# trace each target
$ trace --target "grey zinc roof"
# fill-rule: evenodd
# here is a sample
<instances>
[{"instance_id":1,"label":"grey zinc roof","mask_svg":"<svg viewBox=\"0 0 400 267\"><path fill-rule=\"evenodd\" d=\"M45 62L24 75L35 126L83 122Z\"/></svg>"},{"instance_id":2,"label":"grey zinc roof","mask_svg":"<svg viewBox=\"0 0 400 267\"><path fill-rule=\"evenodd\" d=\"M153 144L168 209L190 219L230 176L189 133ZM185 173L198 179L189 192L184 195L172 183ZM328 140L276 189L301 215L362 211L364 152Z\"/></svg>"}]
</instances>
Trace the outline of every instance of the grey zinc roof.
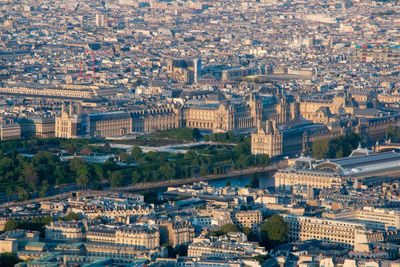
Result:
<instances>
[{"instance_id":1,"label":"grey zinc roof","mask_svg":"<svg viewBox=\"0 0 400 267\"><path fill-rule=\"evenodd\" d=\"M365 156L357 157L350 157L328 160L331 162L339 165L343 168L351 168L360 167L364 165L368 165L387 162L389 161L400 160L400 154L395 152L387 152L383 153L375 154Z\"/></svg>"}]
</instances>

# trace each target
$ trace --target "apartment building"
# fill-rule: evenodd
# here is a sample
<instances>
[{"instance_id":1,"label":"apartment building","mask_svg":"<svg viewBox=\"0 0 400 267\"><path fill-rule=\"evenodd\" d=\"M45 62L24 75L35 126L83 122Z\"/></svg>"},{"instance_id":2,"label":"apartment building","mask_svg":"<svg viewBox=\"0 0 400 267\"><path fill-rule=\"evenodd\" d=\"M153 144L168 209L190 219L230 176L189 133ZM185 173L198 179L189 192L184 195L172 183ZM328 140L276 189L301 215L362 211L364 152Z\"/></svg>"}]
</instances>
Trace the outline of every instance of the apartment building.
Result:
<instances>
[{"instance_id":1,"label":"apartment building","mask_svg":"<svg viewBox=\"0 0 400 267\"><path fill-rule=\"evenodd\" d=\"M181 245L186 245L192 242L194 237L194 227L189 223L181 222L177 222L163 221L159 223L160 237L160 245L166 243L174 247Z\"/></svg>"},{"instance_id":2,"label":"apartment building","mask_svg":"<svg viewBox=\"0 0 400 267\"><path fill-rule=\"evenodd\" d=\"M334 219L357 220L362 222L367 227L371 229L384 231L387 230L395 230L400 229L400 212L397 210L393 210L381 208L367 207L363 207L362 209L343 211L338 212L333 214L326 214L327 217Z\"/></svg>"},{"instance_id":3,"label":"apartment building","mask_svg":"<svg viewBox=\"0 0 400 267\"><path fill-rule=\"evenodd\" d=\"M46 225L45 234L45 238L47 239L54 240L58 240L81 241L84 237L84 231L83 224L81 223L77 223L74 221L69 222L59 221L54 221L56 222L51 222L51 224L47 226Z\"/></svg>"},{"instance_id":4,"label":"apartment building","mask_svg":"<svg viewBox=\"0 0 400 267\"><path fill-rule=\"evenodd\" d=\"M35 136L39 138L51 138L55 136L55 118L53 117L38 117L33 119L35 132Z\"/></svg>"},{"instance_id":5,"label":"apartment building","mask_svg":"<svg viewBox=\"0 0 400 267\"><path fill-rule=\"evenodd\" d=\"M233 222L239 226L242 227L246 227L251 228L253 232L257 233L260 225L262 221L262 215L261 211L257 210L253 210L249 211L241 211L234 214L233 218Z\"/></svg>"},{"instance_id":6,"label":"apartment building","mask_svg":"<svg viewBox=\"0 0 400 267\"><path fill-rule=\"evenodd\" d=\"M118 244L122 245L131 246L137 249L141 250L152 249L159 246L160 240L160 235L159 231L157 227L147 226L124 226L117 228L95 227L89 228L86 235L86 239L91 242L103 244Z\"/></svg>"},{"instance_id":7,"label":"apartment building","mask_svg":"<svg viewBox=\"0 0 400 267\"><path fill-rule=\"evenodd\" d=\"M365 225L361 223L345 221L346 220L332 220L330 219L301 216L282 214L283 218L289 225L290 230L289 235L289 241L302 241L314 239L323 240L327 242L338 243L348 248L355 247L357 234L363 234L366 230Z\"/></svg>"},{"instance_id":8,"label":"apartment building","mask_svg":"<svg viewBox=\"0 0 400 267\"><path fill-rule=\"evenodd\" d=\"M260 247L256 247L248 243L234 243L222 241L218 241L202 240L203 241L191 243L188 247L188 257L194 257L198 258L203 257L215 257L232 258L246 256L252 256L258 254L265 254L265 248Z\"/></svg>"},{"instance_id":9,"label":"apartment building","mask_svg":"<svg viewBox=\"0 0 400 267\"><path fill-rule=\"evenodd\" d=\"M12 140L21 138L21 125L13 121L4 121L0 123L0 137L1 141Z\"/></svg>"},{"instance_id":10,"label":"apartment building","mask_svg":"<svg viewBox=\"0 0 400 267\"><path fill-rule=\"evenodd\" d=\"M113 112L89 114L89 122L90 120L89 129L89 137L102 137L119 136L123 136L131 133L132 129L132 121L130 116L128 112L120 111Z\"/></svg>"}]
</instances>

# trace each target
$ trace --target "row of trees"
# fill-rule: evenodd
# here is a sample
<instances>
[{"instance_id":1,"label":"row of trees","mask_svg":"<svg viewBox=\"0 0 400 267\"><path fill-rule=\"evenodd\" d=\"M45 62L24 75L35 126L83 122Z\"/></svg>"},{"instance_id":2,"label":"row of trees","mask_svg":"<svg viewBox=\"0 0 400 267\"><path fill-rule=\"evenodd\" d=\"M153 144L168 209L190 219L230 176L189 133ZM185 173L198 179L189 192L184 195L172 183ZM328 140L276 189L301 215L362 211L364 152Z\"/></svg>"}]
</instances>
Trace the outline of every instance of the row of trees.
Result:
<instances>
[{"instance_id":1,"label":"row of trees","mask_svg":"<svg viewBox=\"0 0 400 267\"><path fill-rule=\"evenodd\" d=\"M246 138L242 135L237 135L232 132L233 131L229 131L225 133L212 133L209 135L205 135L204 137L204 141L209 142L207 141L218 142L227 143L225 142L232 143L240 143L244 141L245 139Z\"/></svg>"},{"instance_id":2,"label":"row of trees","mask_svg":"<svg viewBox=\"0 0 400 267\"><path fill-rule=\"evenodd\" d=\"M11 153L7 155L0 154L0 182L2 185L2 190L6 192L9 197L13 196L16 191L19 200L26 200L33 194L38 193L39 197L45 196L51 185L59 185L76 183L79 187L86 187L90 185L95 189L101 189L101 184L105 178L109 178L107 171L112 171L117 168L114 162L109 161L104 164L87 163L82 158L74 158L70 161L62 161L56 156L50 152L44 151L40 151L31 158L24 157L15 153Z\"/></svg>"},{"instance_id":3,"label":"row of trees","mask_svg":"<svg viewBox=\"0 0 400 267\"><path fill-rule=\"evenodd\" d=\"M188 128L181 128L183 129L179 129L163 130L156 134L157 136L165 138L170 138L183 141L198 141L202 138L202 134L200 133L199 129L195 128L194 129Z\"/></svg>"},{"instance_id":4,"label":"row of trees","mask_svg":"<svg viewBox=\"0 0 400 267\"><path fill-rule=\"evenodd\" d=\"M20 260L16 254L12 253L9 253L8 252L0 254L0 266L5 267L12 267L16 265L18 263L22 261L23 260Z\"/></svg>"},{"instance_id":5,"label":"row of trees","mask_svg":"<svg viewBox=\"0 0 400 267\"><path fill-rule=\"evenodd\" d=\"M44 230L46 225L50 224L53 220L53 218L49 216L44 216L46 217L38 218L34 218L30 220L24 219L20 221L16 221L15 219L11 219L7 221L4 227L3 231L11 231L17 229L22 229L35 231L39 231L41 235L41 237L44 237Z\"/></svg>"},{"instance_id":6,"label":"row of trees","mask_svg":"<svg viewBox=\"0 0 400 267\"><path fill-rule=\"evenodd\" d=\"M12 218L5 223L3 231L11 231L17 229L23 229L27 230L38 231L41 233L41 237L44 237L44 230L46 225L50 224L53 220L54 219L50 216L46 216L41 218L37 217L34 218L29 220L28 219L24 219L20 221L18 221ZM74 220L78 220L82 219L82 215L71 212L70 213L63 217L59 217L58 220L70 221Z\"/></svg>"},{"instance_id":7,"label":"row of trees","mask_svg":"<svg viewBox=\"0 0 400 267\"><path fill-rule=\"evenodd\" d=\"M135 184L141 182L150 182L186 178L200 176L224 174L232 170L238 170L255 166L268 166L270 158L266 155L259 155L255 156L250 153L250 142L246 138L243 142L238 144L231 150L220 150L212 146L204 149L190 150L184 154L178 153L153 152L143 153L140 148L135 146L128 157L127 161L138 163L138 165L115 171L110 174L110 181L111 187L115 187L130 183Z\"/></svg>"},{"instance_id":8,"label":"row of trees","mask_svg":"<svg viewBox=\"0 0 400 267\"><path fill-rule=\"evenodd\" d=\"M354 150L358 146L362 139L357 133L351 133L348 135L326 140L320 140L313 143L312 148L312 152L315 158L336 158L345 157L351 154L352 150Z\"/></svg>"},{"instance_id":9,"label":"row of trees","mask_svg":"<svg viewBox=\"0 0 400 267\"><path fill-rule=\"evenodd\" d=\"M400 128L392 127L394 126L389 126L387 132L387 137L392 141L390 142L396 143L400 142Z\"/></svg>"},{"instance_id":10,"label":"row of trees","mask_svg":"<svg viewBox=\"0 0 400 267\"><path fill-rule=\"evenodd\" d=\"M265 155L252 155L250 151L250 138L229 133L223 134L213 134L209 137L228 142L237 143L233 148L210 146L199 149L192 149L183 154L177 153L153 152L144 153L139 147L135 146L130 153L119 152L119 160L129 164L125 166L117 165L113 160L109 160L104 163L89 163L80 158L76 157L69 161L63 161L54 153L49 151L54 150L67 149L81 153L86 149L88 153L91 148L90 140L59 139L55 138L43 140L34 138L29 140L19 140L0 143L0 191L6 192L9 197L17 196L19 200L26 200L33 196L45 197L54 186L61 187L65 185L76 185L83 188L90 187L97 190L101 189L105 183L109 183L112 188L142 182L150 182L210 175L224 174L232 170L238 170L255 166L265 166L269 164L269 157ZM196 140L200 139L198 129L181 129L177 132L185 138ZM112 152L110 145L107 144L97 150L105 153ZM33 157L20 156L21 152L32 152ZM170 130L165 132L171 133L176 130Z\"/></svg>"}]
</instances>

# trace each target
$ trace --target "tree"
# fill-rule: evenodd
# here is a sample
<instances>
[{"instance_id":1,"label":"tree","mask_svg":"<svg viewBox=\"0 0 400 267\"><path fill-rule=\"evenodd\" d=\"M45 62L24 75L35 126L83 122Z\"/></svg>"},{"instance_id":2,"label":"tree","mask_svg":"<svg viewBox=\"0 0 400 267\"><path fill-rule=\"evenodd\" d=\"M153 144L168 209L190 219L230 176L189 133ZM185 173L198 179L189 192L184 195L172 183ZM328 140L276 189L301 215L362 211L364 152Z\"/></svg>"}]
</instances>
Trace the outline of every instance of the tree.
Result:
<instances>
[{"instance_id":1,"label":"tree","mask_svg":"<svg viewBox=\"0 0 400 267\"><path fill-rule=\"evenodd\" d=\"M78 186L86 187L88 185L89 181L89 171L88 167L84 164L83 164L79 166L76 172L77 172L77 175L76 182Z\"/></svg>"},{"instance_id":2,"label":"tree","mask_svg":"<svg viewBox=\"0 0 400 267\"><path fill-rule=\"evenodd\" d=\"M192 135L193 137L196 141L200 139L202 136L202 135L199 130L198 128L194 128L193 131Z\"/></svg>"},{"instance_id":3,"label":"tree","mask_svg":"<svg viewBox=\"0 0 400 267\"><path fill-rule=\"evenodd\" d=\"M251 146L249 142L245 142L241 143L235 146L234 151L237 155L246 155L250 154L251 148Z\"/></svg>"},{"instance_id":4,"label":"tree","mask_svg":"<svg viewBox=\"0 0 400 267\"><path fill-rule=\"evenodd\" d=\"M105 143L103 147L104 151L108 152L108 153L112 151L112 149L109 143Z\"/></svg>"},{"instance_id":5,"label":"tree","mask_svg":"<svg viewBox=\"0 0 400 267\"><path fill-rule=\"evenodd\" d=\"M242 230L242 232L246 235L248 240L252 242L257 242L258 240L258 239L257 235L253 232L251 228L247 227L243 227Z\"/></svg>"},{"instance_id":6,"label":"tree","mask_svg":"<svg viewBox=\"0 0 400 267\"><path fill-rule=\"evenodd\" d=\"M312 150L314 157L318 158L320 159L325 158L329 151L330 143L329 145L329 140L319 140L312 143Z\"/></svg>"},{"instance_id":7,"label":"tree","mask_svg":"<svg viewBox=\"0 0 400 267\"><path fill-rule=\"evenodd\" d=\"M200 176L204 176L208 175L208 167L206 165L202 165L200 168Z\"/></svg>"},{"instance_id":8,"label":"tree","mask_svg":"<svg viewBox=\"0 0 400 267\"><path fill-rule=\"evenodd\" d=\"M239 228L234 224L226 224L222 226L221 226L219 230L223 232L225 234L229 233L230 232L240 232Z\"/></svg>"},{"instance_id":9,"label":"tree","mask_svg":"<svg viewBox=\"0 0 400 267\"><path fill-rule=\"evenodd\" d=\"M132 174L132 184L134 184L138 183L140 178L140 173L139 175L138 171L134 171Z\"/></svg>"},{"instance_id":10,"label":"tree","mask_svg":"<svg viewBox=\"0 0 400 267\"><path fill-rule=\"evenodd\" d=\"M187 256L188 251L188 247L184 245L179 245L174 248L174 252L176 255L183 256Z\"/></svg>"},{"instance_id":11,"label":"tree","mask_svg":"<svg viewBox=\"0 0 400 267\"><path fill-rule=\"evenodd\" d=\"M14 230L18 228L18 223L15 219L12 219L8 220L4 226L3 232L4 231L10 231Z\"/></svg>"},{"instance_id":12,"label":"tree","mask_svg":"<svg viewBox=\"0 0 400 267\"><path fill-rule=\"evenodd\" d=\"M252 257L260 263L262 263L267 260L271 258L271 256L269 255L259 255Z\"/></svg>"},{"instance_id":13,"label":"tree","mask_svg":"<svg viewBox=\"0 0 400 267\"><path fill-rule=\"evenodd\" d=\"M62 219L65 221L80 220L82 219L82 216L79 214L72 212L70 212L70 213L63 217Z\"/></svg>"},{"instance_id":14,"label":"tree","mask_svg":"<svg viewBox=\"0 0 400 267\"><path fill-rule=\"evenodd\" d=\"M89 181L88 177L85 175L80 175L82 176L77 176L76 181L77 185L82 187L86 187L88 185Z\"/></svg>"},{"instance_id":15,"label":"tree","mask_svg":"<svg viewBox=\"0 0 400 267\"><path fill-rule=\"evenodd\" d=\"M11 253L5 252L7 253L2 253L0 256L0 266L5 267L11 267L15 266L18 262L22 262L21 261L18 257L18 256L13 253Z\"/></svg>"},{"instance_id":16,"label":"tree","mask_svg":"<svg viewBox=\"0 0 400 267\"><path fill-rule=\"evenodd\" d=\"M71 171L72 171L76 172L78 169L80 165L85 164L84 160L80 158L74 157L70 162L70 167Z\"/></svg>"},{"instance_id":17,"label":"tree","mask_svg":"<svg viewBox=\"0 0 400 267\"><path fill-rule=\"evenodd\" d=\"M98 180L102 181L104 178L104 170L102 166L103 165L97 164L94 167L94 171L95 175L98 179Z\"/></svg>"},{"instance_id":18,"label":"tree","mask_svg":"<svg viewBox=\"0 0 400 267\"><path fill-rule=\"evenodd\" d=\"M257 156L257 165L260 166L268 166L270 161L270 159L268 155L266 154L261 154Z\"/></svg>"},{"instance_id":19,"label":"tree","mask_svg":"<svg viewBox=\"0 0 400 267\"><path fill-rule=\"evenodd\" d=\"M45 180L43 179L49 180L50 183L52 183L54 177L52 176L55 168L57 159L53 156L51 152L45 151L39 151L32 159L32 163L36 170L38 176L40 180Z\"/></svg>"},{"instance_id":20,"label":"tree","mask_svg":"<svg viewBox=\"0 0 400 267\"><path fill-rule=\"evenodd\" d=\"M38 181L38 176L34 167L32 163L26 163L24 167L22 172L24 177L25 181L26 184L35 183L39 182Z\"/></svg>"},{"instance_id":21,"label":"tree","mask_svg":"<svg viewBox=\"0 0 400 267\"><path fill-rule=\"evenodd\" d=\"M162 165L159 169L159 173L164 179L165 180L170 180L175 178L175 169L171 167L169 163Z\"/></svg>"},{"instance_id":22,"label":"tree","mask_svg":"<svg viewBox=\"0 0 400 267\"><path fill-rule=\"evenodd\" d=\"M235 136L233 132L232 131L228 131L226 134L227 138L228 141L233 142L235 140Z\"/></svg>"},{"instance_id":23,"label":"tree","mask_svg":"<svg viewBox=\"0 0 400 267\"><path fill-rule=\"evenodd\" d=\"M121 186L123 181L123 177L121 173L122 172L113 172L111 176L110 182L110 186L113 188Z\"/></svg>"},{"instance_id":24,"label":"tree","mask_svg":"<svg viewBox=\"0 0 400 267\"><path fill-rule=\"evenodd\" d=\"M120 152L118 156L120 161L122 162L126 162L128 158L128 155L124 152Z\"/></svg>"},{"instance_id":25,"label":"tree","mask_svg":"<svg viewBox=\"0 0 400 267\"><path fill-rule=\"evenodd\" d=\"M250 177L250 182L249 186L252 188L259 188L259 180L256 173L253 173Z\"/></svg>"},{"instance_id":26,"label":"tree","mask_svg":"<svg viewBox=\"0 0 400 267\"><path fill-rule=\"evenodd\" d=\"M39 197L43 197L45 196L48 189L49 189L49 185L47 180L43 180L42 183L42 187L40 192Z\"/></svg>"},{"instance_id":27,"label":"tree","mask_svg":"<svg viewBox=\"0 0 400 267\"><path fill-rule=\"evenodd\" d=\"M262 224L260 228L261 236L261 243L265 246L271 248L272 248L278 245L286 242L288 237L289 231L289 227L288 223L284 221L283 217L277 214L276 214L267 219L267 221L263 224Z\"/></svg>"},{"instance_id":28,"label":"tree","mask_svg":"<svg viewBox=\"0 0 400 267\"><path fill-rule=\"evenodd\" d=\"M76 153L77 149L75 145L71 144L69 144L67 148L67 153L74 155Z\"/></svg>"},{"instance_id":29,"label":"tree","mask_svg":"<svg viewBox=\"0 0 400 267\"><path fill-rule=\"evenodd\" d=\"M155 162L158 157L158 153L153 151L149 151L149 152L145 154L145 160L152 163L153 162Z\"/></svg>"},{"instance_id":30,"label":"tree","mask_svg":"<svg viewBox=\"0 0 400 267\"><path fill-rule=\"evenodd\" d=\"M28 200L29 198L29 194L23 187L19 186L17 188L18 200L22 201L23 200Z\"/></svg>"},{"instance_id":31,"label":"tree","mask_svg":"<svg viewBox=\"0 0 400 267\"><path fill-rule=\"evenodd\" d=\"M134 160L137 161L141 159L143 151L142 153L142 151L140 147L136 146L134 146L131 151L131 155Z\"/></svg>"},{"instance_id":32,"label":"tree","mask_svg":"<svg viewBox=\"0 0 400 267\"><path fill-rule=\"evenodd\" d=\"M14 194L13 190L11 186L8 186L6 190L6 192L8 199L8 203L10 200L10 196L11 198Z\"/></svg>"},{"instance_id":33,"label":"tree","mask_svg":"<svg viewBox=\"0 0 400 267\"><path fill-rule=\"evenodd\" d=\"M358 144L360 143L362 139L357 133L351 133L347 136L340 136L336 138L328 140L321 140L313 142L312 150L314 157L319 158L323 158L327 157L330 158L334 158L345 157L349 155L353 149L357 148Z\"/></svg>"}]
</instances>

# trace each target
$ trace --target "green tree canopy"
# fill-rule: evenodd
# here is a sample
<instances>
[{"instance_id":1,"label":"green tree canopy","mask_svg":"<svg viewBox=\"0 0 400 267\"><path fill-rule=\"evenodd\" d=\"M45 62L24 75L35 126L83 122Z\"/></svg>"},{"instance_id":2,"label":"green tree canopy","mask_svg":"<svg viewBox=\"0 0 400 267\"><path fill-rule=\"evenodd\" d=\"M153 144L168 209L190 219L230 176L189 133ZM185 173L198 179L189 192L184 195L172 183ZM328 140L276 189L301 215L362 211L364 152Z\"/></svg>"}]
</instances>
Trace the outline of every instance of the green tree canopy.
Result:
<instances>
[{"instance_id":1,"label":"green tree canopy","mask_svg":"<svg viewBox=\"0 0 400 267\"><path fill-rule=\"evenodd\" d=\"M361 141L361 137L355 133L351 133L346 136L341 136L328 140L321 140L313 142L312 149L314 157L319 158L334 158L347 157L351 153L353 149L357 148L357 147Z\"/></svg>"},{"instance_id":2,"label":"green tree canopy","mask_svg":"<svg viewBox=\"0 0 400 267\"><path fill-rule=\"evenodd\" d=\"M12 253L7 253L9 252L0 254L0 266L5 267L12 267L18 263L22 261L18 258L18 256Z\"/></svg>"},{"instance_id":3,"label":"green tree canopy","mask_svg":"<svg viewBox=\"0 0 400 267\"><path fill-rule=\"evenodd\" d=\"M70 213L63 217L62 219L65 221L79 220L82 219L82 216L79 214L72 212L70 212Z\"/></svg>"},{"instance_id":4,"label":"green tree canopy","mask_svg":"<svg viewBox=\"0 0 400 267\"><path fill-rule=\"evenodd\" d=\"M229 223L222 226L216 231L210 231L210 234L213 235L219 236L224 235L230 232L240 232L240 229L234 224Z\"/></svg>"},{"instance_id":5,"label":"green tree canopy","mask_svg":"<svg viewBox=\"0 0 400 267\"><path fill-rule=\"evenodd\" d=\"M312 152L314 156L315 157L321 159L323 158L328 154L330 145L329 142L329 140L319 140L312 143Z\"/></svg>"},{"instance_id":6,"label":"green tree canopy","mask_svg":"<svg viewBox=\"0 0 400 267\"><path fill-rule=\"evenodd\" d=\"M278 245L286 242L288 237L289 231L289 227L288 223L284 221L283 217L277 214L276 214L267 219L267 221L263 224L262 224L260 228L262 244L268 247L274 247Z\"/></svg>"},{"instance_id":7,"label":"green tree canopy","mask_svg":"<svg viewBox=\"0 0 400 267\"><path fill-rule=\"evenodd\" d=\"M112 188L119 187L122 185L123 181L123 177L121 173L122 172L116 171L118 172L113 172L111 176L110 183L110 185Z\"/></svg>"},{"instance_id":8,"label":"green tree canopy","mask_svg":"<svg viewBox=\"0 0 400 267\"><path fill-rule=\"evenodd\" d=\"M12 219L8 220L4 226L3 232L4 231L10 231L14 230L18 228L18 223L15 219Z\"/></svg>"},{"instance_id":9,"label":"green tree canopy","mask_svg":"<svg viewBox=\"0 0 400 267\"><path fill-rule=\"evenodd\" d=\"M134 146L131 151L131 155L134 160L137 161L141 159L143 153L140 147L136 146Z\"/></svg>"},{"instance_id":10,"label":"green tree canopy","mask_svg":"<svg viewBox=\"0 0 400 267\"><path fill-rule=\"evenodd\" d=\"M250 178L250 182L249 186L252 188L259 188L259 181L258 177L256 173L252 173L254 174L251 174Z\"/></svg>"}]
</instances>

